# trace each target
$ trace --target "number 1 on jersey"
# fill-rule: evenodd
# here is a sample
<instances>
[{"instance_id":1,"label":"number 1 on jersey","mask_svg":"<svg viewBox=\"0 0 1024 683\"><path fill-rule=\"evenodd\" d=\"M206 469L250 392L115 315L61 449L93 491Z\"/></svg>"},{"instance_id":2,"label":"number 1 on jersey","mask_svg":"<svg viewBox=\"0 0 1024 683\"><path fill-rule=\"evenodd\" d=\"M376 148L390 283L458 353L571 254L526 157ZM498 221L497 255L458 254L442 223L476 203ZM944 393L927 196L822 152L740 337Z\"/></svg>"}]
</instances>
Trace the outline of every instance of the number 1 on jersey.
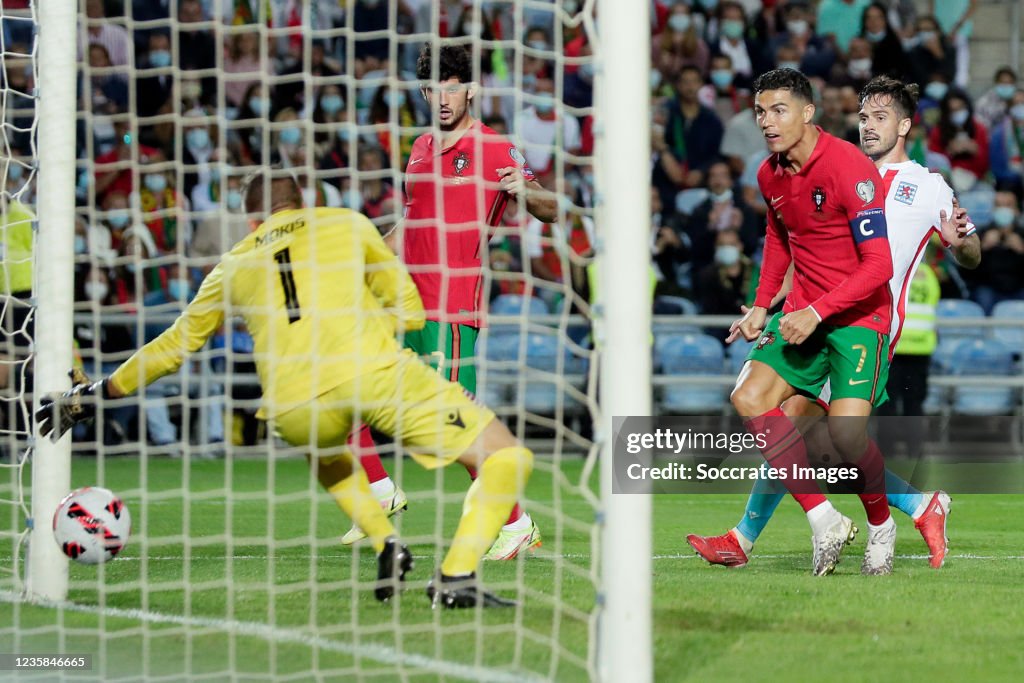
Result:
<instances>
[{"instance_id":1,"label":"number 1 on jersey","mask_svg":"<svg viewBox=\"0 0 1024 683\"><path fill-rule=\"evenodd\" d=\"M274 253L274 258L278 265L282 288L284 294L285 304L288 314L290 324L298 321L301 317L301 311L297 295L297 291L290 256L290 250L288 247Z\"/></svg>"}]
</instances>

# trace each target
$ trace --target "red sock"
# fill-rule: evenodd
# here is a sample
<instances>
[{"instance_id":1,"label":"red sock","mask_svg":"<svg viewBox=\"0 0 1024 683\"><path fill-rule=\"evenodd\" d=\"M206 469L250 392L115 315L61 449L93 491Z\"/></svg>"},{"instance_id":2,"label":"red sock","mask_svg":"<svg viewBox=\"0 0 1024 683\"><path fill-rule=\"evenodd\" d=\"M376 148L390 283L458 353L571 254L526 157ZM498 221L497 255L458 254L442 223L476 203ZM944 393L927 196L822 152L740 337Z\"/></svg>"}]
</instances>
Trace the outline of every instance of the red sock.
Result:
<instances>
[{"instance_id":1,"label":"red sock","mask_svg":"<svg viewBox=\"0 0 1024 683\"><path fill-rule=\"evenodd\" d=\"M517 502L514 506L505 524L510 524L519 520L524 514L522 509Z\"/></svg>"},{"instance_id":2,"label":"red sock","mask_svg":"<svg viewBox=\"0 0 1024 683\"><path fill-rule=\"evenodd\" d=\"M351 434L348 443L349 447L357 454L370 483L380 481L390 477L383 466L373 441L369 426L362 424L359 429Z\"/></svg>"},{"instance_id":3,"label":"red sock","mask_svg":"<svg viewBox=\"0 0 1024 683\"><path fill-rule=\"evenodd\" d=\"M868 521L872 525L877 526L885 522L890 516L889 508L885 491L884 472L884 459L875 441L869 439L867 450L856 463L863 473L865 482L864 491L859 496L865 509Z\"/></svg>"},{"instance_id":4,"label":"red sock","mask_svg":"<svg viewBox=\"0 0 1024 683\"><path fill-rule=\"evenodd\" d=\"M506 525L517 521L522 517L524 513L521 507L517 502L514 506L505 524ZM469 474L471 479L474 480L477 478L477 472L476 468L466 465L466 469Z\"/></svg>"},{"instance_id":5,"label":"red sock","mask_svg":"<svg viewBox=\"0 0 1024 683\"><path fill-rule=\"evenodd\" d=\"M804 440L792 421L787 418L781 408L776 408L758 417L746 421L745 426L750 433L756 436L761 435L765 443L762 453L766 461L771 467L792 472L792 466L809 467ZM819 492L811 491L809 481L794 481L791 477L781 480L805 512L826 501L825 496Z\"/></svg>"}]
</instances>

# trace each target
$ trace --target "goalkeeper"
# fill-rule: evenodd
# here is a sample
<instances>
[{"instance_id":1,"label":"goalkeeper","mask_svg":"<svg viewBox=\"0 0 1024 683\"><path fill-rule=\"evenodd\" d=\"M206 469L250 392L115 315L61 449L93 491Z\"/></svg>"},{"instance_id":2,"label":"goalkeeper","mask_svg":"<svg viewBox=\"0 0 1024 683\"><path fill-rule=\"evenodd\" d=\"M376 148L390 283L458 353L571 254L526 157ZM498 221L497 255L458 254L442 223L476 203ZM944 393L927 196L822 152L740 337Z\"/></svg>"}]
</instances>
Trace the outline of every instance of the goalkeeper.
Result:
<instances>
[{"instance_id":1,"label":"goalkeeper","mask_svg":"<svg viewBox=\"0 0 1024 683\"><path fill-rule=\"evenodd\" d=\"M345 444L356 416L384 433L401 437L428 469L458 461L480 473L468 492L459 524L438 576L426 589L433 604L446 607L503 606L515 604L484 591L477 583L475 571L521 493L532 469L533 456L488 409L472 402L458 385L445 380L396 342L395 331L422 329L425 318L422 302L408 273L366 217L346 209L303 209L301 191L293 176L256 172L247 177L242 194L253 232L236 245L207 276L195 298L169 329L139 350L107 378L92 384L80 383L64 394L44 397L36 415L41 435L59 438L75 423L95 416L96 402L123 397L178 369L188 353L199 350L229 315L242 315L252 336L263 399L260 414L288 444L311 447L308 457L321 483L347 515L366 531L378 556L377 599L388 600L413 563L411 553L400 541ZM263 214L268 205L270 217L261 223L250 217Z\"/></svg>"}]
</instances>

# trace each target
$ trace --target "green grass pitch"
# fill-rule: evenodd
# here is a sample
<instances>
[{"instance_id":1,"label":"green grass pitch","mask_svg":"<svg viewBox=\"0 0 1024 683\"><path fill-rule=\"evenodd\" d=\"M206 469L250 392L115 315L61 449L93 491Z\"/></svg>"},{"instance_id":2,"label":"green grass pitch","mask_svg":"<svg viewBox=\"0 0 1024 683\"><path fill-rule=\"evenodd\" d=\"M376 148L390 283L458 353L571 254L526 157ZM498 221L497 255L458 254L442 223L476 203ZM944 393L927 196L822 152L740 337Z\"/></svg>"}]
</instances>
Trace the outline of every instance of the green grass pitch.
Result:
<instances>
[{"instance_id":1,"label":"green grass pitch","mask_svg":"<svg viewBox=\"0 0 1024 683\"><path fill-rule=\"evenodd\" d=\"M433 612L422 590L444 551L435 538L451 538L467 481L462 471L426 472L406 461L401 481L413 500L399 524L417 559L409 588L395 604L378 605L370 590L376 561L365 546L354 552L336 543L349 524L329 499L311 485L307 468L300 459L212 461L148 460L125 457L104 460L75 459L74 484L101 483L125 495L137 533L119 559L99 569L73 565L71 598L81 608L61 610L0 601L0 652L92 653L97 660L91 680L410 680L586 680L590 614L596 597L591 581L590 506L571 485L579 480L581 460L566 459L558 472L542 459L529 488L530 508L545 534L545 547L524 561L485 564L485 582L504 595L518 595L522 607L505 611ZM899 532L896 571L890 578L860 577L861 538L852 546L833 577L811 578L809 531L796 503L784 502L745 569L708 567L693 556L684 540L686 532L719 533L738 521L744 496L665 496L654 500L654 657L657 681L800 680L860 681L873 675L910 681L1017 680L1024 667L1024 615L1020 596L1024 554L1024 496L954 496L950 527L951 555L942 571L928 568L924 545L908 518L895 511ZM858 500L840 496L837 506L859 521L863 516ZM0 548L0 563L10 565L10 545Z\"/></svg>"}]
</instances>

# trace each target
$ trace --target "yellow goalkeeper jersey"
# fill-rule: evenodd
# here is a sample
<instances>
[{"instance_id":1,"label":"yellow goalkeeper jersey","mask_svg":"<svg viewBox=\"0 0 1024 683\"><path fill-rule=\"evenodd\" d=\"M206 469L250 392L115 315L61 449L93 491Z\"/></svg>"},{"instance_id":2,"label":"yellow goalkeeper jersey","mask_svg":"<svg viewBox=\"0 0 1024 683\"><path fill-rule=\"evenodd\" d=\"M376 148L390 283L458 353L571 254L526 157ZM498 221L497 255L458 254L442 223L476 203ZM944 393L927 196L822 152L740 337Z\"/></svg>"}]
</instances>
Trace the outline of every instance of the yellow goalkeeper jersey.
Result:
<instances>
[{"instance_id":1,"label":"yellow goalkeeper jersey","mask_svg":"<svg viewBox=\"0 0 1024 683\"><path fill-rule=\"evenodd\" d=\"M205 279L196 296L172 326L133 355L111 375L110 380L123 393L131 393L165 375L177 371L187 354L198 350L220 328L226 315L242 315L254 342L255 361L264 396L259 416L272 418L309 401L358 376L395 363L401 351L394 332L423 328L425 317L422 301L408 272L382 240L375 226L361 214L345 209L316 208L276 212L228 253Z\"/></svg>"}]
</instances>

